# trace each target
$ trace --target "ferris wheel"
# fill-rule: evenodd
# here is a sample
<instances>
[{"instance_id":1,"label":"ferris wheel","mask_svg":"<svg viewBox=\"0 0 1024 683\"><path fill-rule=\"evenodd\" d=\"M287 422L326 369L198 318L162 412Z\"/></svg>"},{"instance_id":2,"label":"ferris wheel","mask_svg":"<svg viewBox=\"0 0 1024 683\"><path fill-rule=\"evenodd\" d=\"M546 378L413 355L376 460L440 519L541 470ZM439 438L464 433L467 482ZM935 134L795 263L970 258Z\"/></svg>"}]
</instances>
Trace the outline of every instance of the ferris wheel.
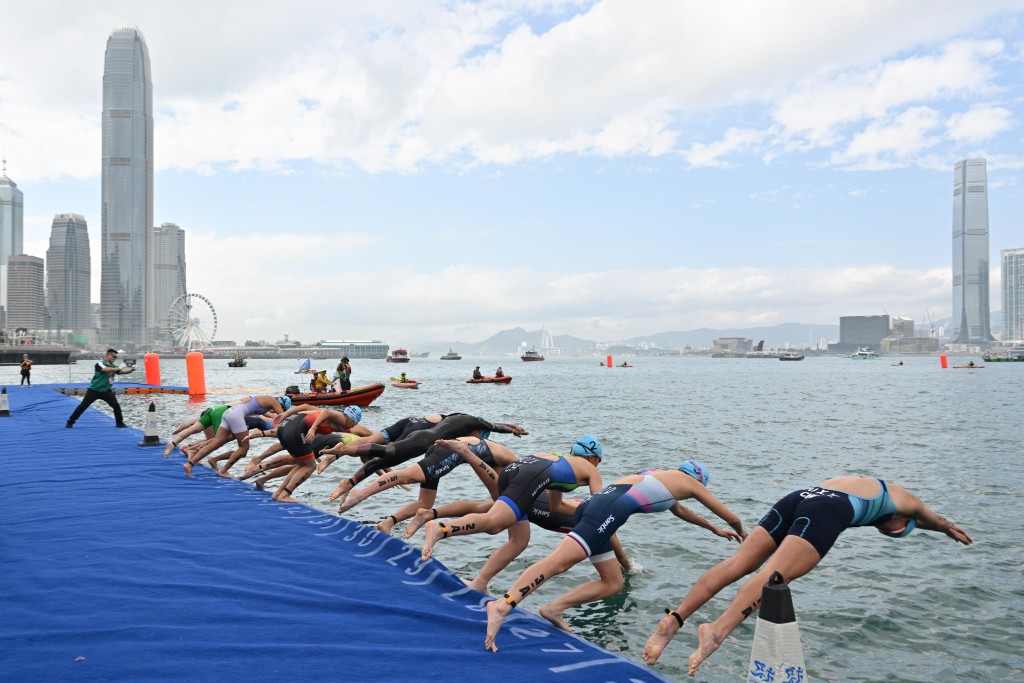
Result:
<instances>
[{"instance_id":1,"label":"ferris wheel","mask_svg":"<svg viewBox=\"0 0 1024 683\"><path fill-rule=\"evenodd\" d=\"M195 293L187 293L175 299L171 304L168 312L167 325L176 347L187 351L207 349L211 346L217 330L217 316L212 304L205 296Z\"/></svg>"}]
</instances>

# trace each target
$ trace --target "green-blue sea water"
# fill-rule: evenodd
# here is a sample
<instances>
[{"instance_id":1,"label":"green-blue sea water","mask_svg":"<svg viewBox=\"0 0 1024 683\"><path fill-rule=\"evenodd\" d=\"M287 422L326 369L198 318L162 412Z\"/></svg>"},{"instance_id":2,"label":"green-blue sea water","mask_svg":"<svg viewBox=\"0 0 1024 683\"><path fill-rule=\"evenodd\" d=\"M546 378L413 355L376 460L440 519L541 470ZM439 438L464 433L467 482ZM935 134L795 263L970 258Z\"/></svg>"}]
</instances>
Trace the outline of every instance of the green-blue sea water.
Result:
<instances>
[{"instance_id":1,"label":"green-blue sea water","mask_svg":"<svg viewBox=\"0 0 1024 683\"><path fill-rule=\"evenodd\" d=\"M1024 435L1024 364L990 364L982 370L941 369L937 358L907 357L899 368L889 359L809 358L802 362L684 357L629 359L633 368L606 368L598 358L550 358L542 363L523 363L512 357L465 358L461 361L415 359L406 366L366 360L353 362L353 387L382 380L388 388L364 413L364 424L375 431L405 416L459 411L522 424L531 431L528 437L494 436L517 453L564 451L584 432L598 436L606 450L601 470L606 482L649 467L675 467L682 459L699 458L710 470L710 489L750 527L785 493L843 474L877 476L905 485L935 510L962 525L976 542L968 548L936 533L918 532L896 541L867 528L846 531L822 564L791 586L809 676L820 681L1024 681L1024 550L1024 475L1020 464ZM665 607L675 607L698 575L734 551L735 545L666 514L634 515L619 534L639 573L628 577L622 594L565 613L574 631L607 649L636 659ZM308 383L308 376L295 375L299 360L250 360L246 368L228 368L226 359L205 361L206 401L179 395L121 396L127 422L142 429L152 400L163 439L175 423L194 418L204 407L251 393L282 393L286 385ZM745 673L755 623L750 619L702 666L695 681L738 681ZM729 587L692 617L656 665L669 678L686 679L686 658L696 645L696 625L717 616L735 594ZM480 535L439 542L434 555L459 575L470 579L502 537ZM356 467L356 459L344 458L298 490L297 497L314 508L335 512L327 493ZM490 584L499 596L527 566L552 550L561 536L534 528L530 548ZM416 493L393 489L371 498L348 514L371 525L414 497ZM468 468L460 468L442 481L437 503L480 497L484 490ZM595 575L588 562L546 584L523 605L534 611L554 596ZM92 360L69 366L35 366L34 383L89 382ZM488 375L500 364L513 379L510 385L465 384L476 364ZM187 384L183 360L161 361L163 384ZM403 370L423 384L418 390L392 388L388 380ZM691 500L691 508L715 521L712 514ZM178 468L183 457L176 452L166 464ZM17 368L7 368L9 383L17 383ZM337 358L319 363L332 374ZM141 450L139 457L161 457L155 450ZM273 442L256 440L253 454ZM144 380L141 369L127 380Z\"/></svg>"}]
</instances>

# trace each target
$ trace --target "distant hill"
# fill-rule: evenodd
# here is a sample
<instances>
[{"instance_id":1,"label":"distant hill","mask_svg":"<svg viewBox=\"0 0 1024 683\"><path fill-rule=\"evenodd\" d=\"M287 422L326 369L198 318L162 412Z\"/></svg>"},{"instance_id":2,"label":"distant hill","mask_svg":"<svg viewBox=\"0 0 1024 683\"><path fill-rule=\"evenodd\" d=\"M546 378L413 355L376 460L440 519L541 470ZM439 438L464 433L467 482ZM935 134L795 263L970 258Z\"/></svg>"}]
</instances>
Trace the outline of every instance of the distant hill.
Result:
<instances>
[{"instance_id":1,"label":"distant hill","mask_svg":"<svg viewBox=\"0 0 1024 683\"><path fill-rule=\"evenodd\" d=\"M600 346L655 346L662 349L711 348L714 339L721 337L741 337L751 339L755 344L764 339L766 348L777 348L787 346L805 347L816 345L821 338L834 341L839 338L839 325L811 325L796 323L787 323L770 327L716 329L704 328L688 331L666 332L620 340L597 341L578 338L570 335L554 335L555 346L560 349L590 351ZM407 343L406 348L416 352L429 351L434 359L448 350L449 346L461 354L470 355L501 355L519 353L523 348L523 343L528 348L541 346L542 330L528 331L520 327L499 332L489 338L479 342L459 342L444 343L422 340Z\"/></svg>"},{"instance_id":2,"label":"distant hill","mask_svg":"<svg viewBox=\"0 0 1024 683\"><path fill-rule=\"evenodd\" d=\"M832 343L839 340L839 325L821 325L797 323L786 323L772 326L715 329L706 327L693 330L666 332L617 340L594 341L567 335L553 335L556 348L585 352L594 350L598 347L618 349L624 347L653 346L660 349L673 350L711 348L714 339L725 337L740 337L753 340L754 345L763 340L766 348L781 348L788 347L804 348L816 346L822 338ZM405 342L405 348L417 352L429 351L432 358L437 358L450 347L464 355L502 355L520 353L524 346L541 348L542 330L527 331L519 326L498 333L485 340L477 342L438 342L434 340L420 340ZM992 311L990 317L993 333L1000 333L1002 325L1002 311ZM927 322L916 319L916 333L921 336L928 336ZM936 327L949 327L949 318L935 321Z\"/></svg>"}]
</instances>

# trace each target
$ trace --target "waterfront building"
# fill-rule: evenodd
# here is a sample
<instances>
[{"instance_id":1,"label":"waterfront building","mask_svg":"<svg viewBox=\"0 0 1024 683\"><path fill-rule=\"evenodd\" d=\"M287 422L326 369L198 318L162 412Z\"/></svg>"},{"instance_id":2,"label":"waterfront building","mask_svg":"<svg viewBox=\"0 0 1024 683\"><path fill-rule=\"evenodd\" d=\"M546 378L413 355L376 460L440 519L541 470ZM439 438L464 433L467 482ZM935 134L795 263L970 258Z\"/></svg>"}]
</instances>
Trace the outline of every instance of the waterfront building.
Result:
<instances>
[{"instance_id":1,"label":"waterfront building","mask_svg":"<svg viewBox=\"0 0 1024 683\"><path fill-rule=\"evenodd\" d=\"M854 352L861 348L879 350L882 340L890 336L890 315L876 315L872 316L840 316L840 342L828 345L828 351L841 353Z\"/></svg>"},{"instance_id":2,"label":"waterfront building","mask_svg":"<svg viewBox=\"0 0 1024 683\"><path fill-rule=\"evenodd\" d=\"M314 346L319 350L328 352L326 356L330 357L335 355L339 358L344 356L353 360L358 359L386 359L389 352L389 345L385 342L379 340L363 341L322 340Z\"/></svg>"},{"instance_id":3,"label":"waterfront building","mask_svg":"<svg viewBox=\"0 0 1024 683\"><path fill-rule=\"evenodd\" d=\"M122 27L114 30L108 39L105 56L103 82L101 177L101 336L108 343L119 345L126 342L146 344L154 324L153 285L153 112L150 61L146 43L139 29Z\"/></svg>"},{"instance_id":4,"label":"waterfront building","mask_svg":"<svg viewBox=\"0 0 1024 683\"><path fill-rule=\"evenodd\" d=\"M16 330L21 327L30 330L40 330L46 327L46 313L44 299L44 259L28 255L11 255L8 260L8 273L9 285L8 290L7 323L9 330Z\"/></svg>"},{"instance_id":5,"label":"waterfront building","mask_svg":"<svg viewBox=\"0 0 1024 683\"><path fill-rule=\"evenodd\" d=\"M993 340L990 330L989 275L989 233L986 160L982 157L957 161L954 171L952 239L952 296L951 341L956 344L987 344Z\"/></svg>"},{"instance_id":6,"label":"waterfront building","mask_svg":"<svg viewBox=\"0 0 1024 683\"><path fill-rule=\"evenodd\" d=\"M186 279L185 244L185 231L173 223L165 223L153 229L154 249L154 298L155 320L157 328L162 329L167 328L168 314L172 303L187 292Z\"/></svg>"},{"instance_id":7,"label":"waterfront building","mask_svg":"<svg viewBox=\"0 0 1024 683\"><path fill-rule=\"evenodd\" d=\"M1003 343L1024 344L1024 248L1003 249L1001 253L1002 267L1001 273L1002 287Z\"/></svg>"},{"instance_id":8,"label":"waterfront building","mask_svg":"<svg viewBox=\"0 0 1024 683\"><path fill-rule=\"evenodd\" d=\"M11 179L6 175L6 159L3 159L0 174L0 312L7 303L7 270L8 260L10 256L21 254L23 250L23 193Z\"/></svg>"},{"instance_id":9,"label":"waterfront building","mask_svg":"<svg viewBox=\"0 0 1024 683\"><path fill-rule=\"evenodd\" d=\"M86 220L82 215L71 213L55 214L52 224L48 249L46 253L46 298L49 315L49 327L58 330L72 330L94 328L90 302L91 276L90 245Z\"/></svg>"}]
</instances>

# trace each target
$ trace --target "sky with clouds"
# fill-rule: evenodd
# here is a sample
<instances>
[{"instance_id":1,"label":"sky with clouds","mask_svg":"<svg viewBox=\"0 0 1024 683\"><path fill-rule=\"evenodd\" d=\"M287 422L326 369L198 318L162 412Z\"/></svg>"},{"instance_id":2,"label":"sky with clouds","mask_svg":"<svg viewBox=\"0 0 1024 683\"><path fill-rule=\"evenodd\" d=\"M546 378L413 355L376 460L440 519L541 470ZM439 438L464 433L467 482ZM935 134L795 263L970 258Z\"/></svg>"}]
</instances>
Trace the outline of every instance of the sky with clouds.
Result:
<instances>
[{"instance_id":1,"label":"sky with clouds","mask_svg":"<svg viewBox=\"0 0 1024 683\"><path fill-rule=\"evenodd\" d=\"M9 176L25 194L25 253L44 257L54 213L84 214L93 248L93 300L99 297L101 90L105 42L115 26L138 26L147 41L152 63L155 129L155 223L173 222L185 229L189 288L215 303L221 339L353 339L478 341L514 325L604 341L702 327L748 327L790 322L837 324L840 315L890 314L922 320L929 310L939 319L950 315L952 172L957 159L988 158L993 309L1001 308L999 250L1024 246L1023 5L1015 0L775 1L549 0L343 2L306 0L287 7L262 0L38 1L5 7L0 27L0 140Z\"/></svg>"}]
</instances>

